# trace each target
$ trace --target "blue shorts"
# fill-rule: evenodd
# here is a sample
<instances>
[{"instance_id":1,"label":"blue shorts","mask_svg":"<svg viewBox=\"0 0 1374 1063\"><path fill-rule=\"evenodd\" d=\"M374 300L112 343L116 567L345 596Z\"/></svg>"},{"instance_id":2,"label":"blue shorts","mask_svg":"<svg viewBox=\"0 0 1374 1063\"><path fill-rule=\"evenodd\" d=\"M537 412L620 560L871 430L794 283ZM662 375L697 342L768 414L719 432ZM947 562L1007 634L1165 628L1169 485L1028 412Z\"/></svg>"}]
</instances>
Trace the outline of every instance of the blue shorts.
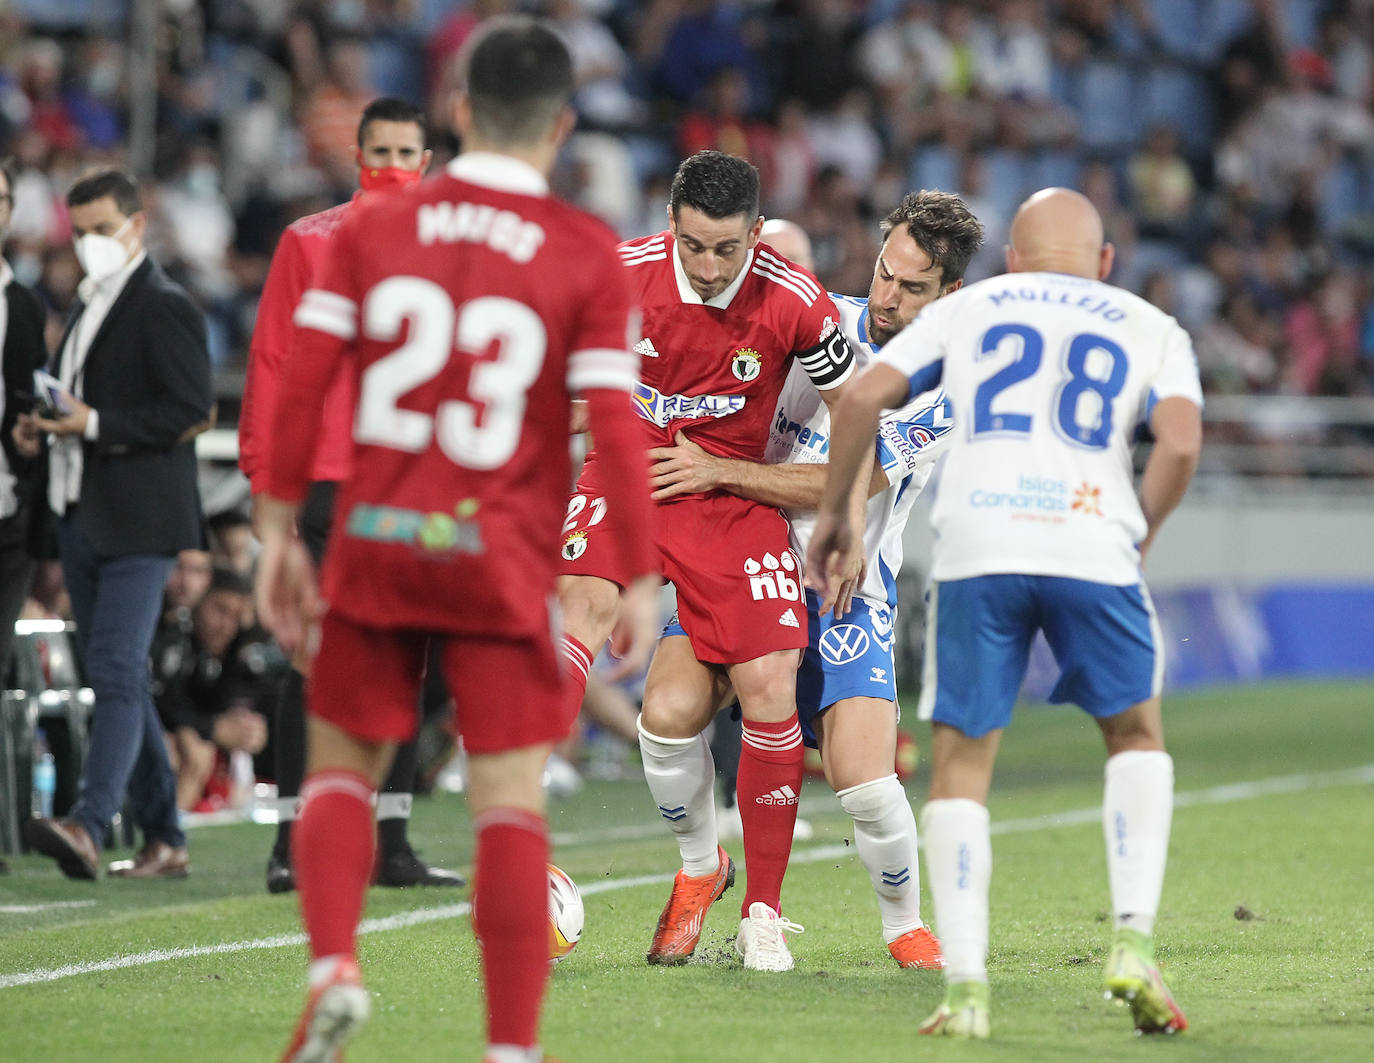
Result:
<instances>
[{"instance_id":1,"label":"blue shorts","mask_svg":"<svg viewBox=\"0 0 1374 1063\"><path fill-rule=\"evenodd\" d=\"M837 621L833 614L818 616L819 598L809 588L806 592L809 627L809 642L798 671L796 697L799 718L805 745L818 748L814 724L817 717L839 701L858 696L886 699L895 703L897 697L893 651L894 640L893 611L885 604L855 597L852 609ZM660 636L686 635L675 614Z\"/></svg>"},{"instance_id":2,"label":"blue shorts","mask_svg":"<svg viewBox=\"0 0 1374 1063\"><path fill-rule=\"evenodd\" d=\"M809 640L797 676L797 706L805 744L817 749L818 744L814 727L817 717L839 701L854 697L872 697L897 702L893 651L894 637L893 612L886 604L856 597L849 612L837 619L832 613L818 614L820 599L809 588L806 593L809 625Z\"/></svg>"},{"instance_id":3,"label":"blue shorts","mask_svg":"<svg viewBox=\"0 0 1374 1063\"><path fill-rule=\"evenodd\" d=\"M1075 703L1095 717L1109 717L1160 693L1163 675L1162 639L1152 603L1144 584L1117 586L1053 576L999 574L932 583L928 596L925 660L918 717L953 726L972 738L1007 726L1024 677L1033 637L1042 629L1061 672L1049 699L1053 703Z\"/></svg>"}]
</instances>

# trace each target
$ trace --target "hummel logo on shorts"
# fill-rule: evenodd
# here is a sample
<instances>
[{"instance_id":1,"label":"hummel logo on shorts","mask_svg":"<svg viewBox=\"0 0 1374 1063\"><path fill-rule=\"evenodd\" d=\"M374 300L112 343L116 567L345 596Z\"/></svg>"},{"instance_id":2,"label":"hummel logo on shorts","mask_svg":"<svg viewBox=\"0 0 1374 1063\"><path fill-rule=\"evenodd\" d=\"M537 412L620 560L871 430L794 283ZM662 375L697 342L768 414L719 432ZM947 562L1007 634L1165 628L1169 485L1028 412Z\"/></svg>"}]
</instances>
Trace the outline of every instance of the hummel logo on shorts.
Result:
<instances>
[{"instance_id":1,"label":"hummel logo on shorts","mask_svg":"<svg viewBox=\"0 0 1374 1063\"><path fill-rule=\"evenodd\" d=\"M659 354L649 338L645 337L635 344L633 351L644 357L649 357L658 358Z\"/></svg>"},{"instance_id":2,"label":"hummel logo on shorts","mask_svg":"<svg viewBox=\"0 0 1374 1063\"><path fill-rule=\"evenodd\" d=\"M756 803L767 805L788 805L797 804L799 797L789 784L782 787L773 790L769 793L756 798Z\"/></svg>"},{"instance_id":3,"label":"hummel logo on shorts","mask_svg":"<svg viewBox=\"0 0 1374 1063\"><path fill-rule=\"evenodd\" d=\"M780 625L793 628L799 628L799 621L793 610L789 608L781 616L778 621Z\"/></svg>"}]
</instances>

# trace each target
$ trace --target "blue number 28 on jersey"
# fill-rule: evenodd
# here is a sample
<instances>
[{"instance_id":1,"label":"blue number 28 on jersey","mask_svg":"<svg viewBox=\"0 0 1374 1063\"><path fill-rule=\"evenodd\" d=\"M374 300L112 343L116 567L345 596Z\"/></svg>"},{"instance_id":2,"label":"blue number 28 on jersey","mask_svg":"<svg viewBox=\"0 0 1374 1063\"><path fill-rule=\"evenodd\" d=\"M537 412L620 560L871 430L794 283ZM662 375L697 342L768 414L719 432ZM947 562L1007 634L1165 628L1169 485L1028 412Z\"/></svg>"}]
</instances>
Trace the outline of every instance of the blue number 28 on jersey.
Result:
<instances>
[{"instance_id":1,"label":"blue number 28 on jersey","mask_svg":"<svg viewBox=\"0 0 1374 1063\"><path fill-rule=\"evenodd\" d=\"M1108 338L1092 333L1075 334L1067 348L1062 369L1063 380L1052 401L1050 413L1058 430L1067 441L1093 450L1108 447L1112 436L1112 402L1125 386L1128 369L1128 357L1120 345ZM975 438L984 434L1029 434L1037 410L1014 410L1009 400L994 408L1000 393L1035 376L1041 368L1044 340L1040 331L1028 325L1008 323L994 326L985 333L980 343L980 357L991 355L1005 344L1020 344L1016 357L979 384L974 397L972 434Z\"/></svg>"}]
</instances>

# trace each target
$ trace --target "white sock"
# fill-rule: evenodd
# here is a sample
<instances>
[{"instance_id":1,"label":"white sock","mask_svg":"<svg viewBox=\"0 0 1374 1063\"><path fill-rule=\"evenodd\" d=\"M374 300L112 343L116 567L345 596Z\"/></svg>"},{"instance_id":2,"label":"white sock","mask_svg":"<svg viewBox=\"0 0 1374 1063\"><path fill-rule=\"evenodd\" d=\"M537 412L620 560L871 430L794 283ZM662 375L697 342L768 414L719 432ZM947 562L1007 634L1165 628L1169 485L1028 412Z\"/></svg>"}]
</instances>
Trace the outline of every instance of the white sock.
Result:
<instances>
[{"instance_id":1,"label":"white sock","mask_svg":"<svg viewBox=\"0 0 1374 1063\"><path fill-rule=\"evenodd\" d=\"M276 801L276 808L279 823L286 822L292 822L299 817L302 801L299 795L284 797L279 797Z\"/></svg>"},{"instance_id":2,"label":"white sock","mask_svg":"<svg viewBox=\"0 0 1374 1063\"><path fill-rule=\"evenodd\" d=\"M718 842L714 801L714 762L704 734L687 739L662 739L645 730L641 719L638 724L639 740L646 782L663 818L677 837L684 871L693 878L715 873L719 869Z\"/></svg>"},{"instance_id":3,"label":"white sock","mask_svg":"<svg viewBox=\"0 0 1374 1063\"><path fill-rule=\"evenodd\" d=\"M376 820L399 819L410 819L413 805L413 794L405 793L379 792L377 799Z\"/></svg>"},{"instance_id":4,"label":"white sock","mask_svg":"<svg viewBox=\"0 0 1374 1063\"><path fill-rule=\"evenodd\" d=\"M1173 761L1164 751L1125 751L1108 758L1105 768L1103 820L1112 907L1116 926L1137 930L1147 935L1152 934L1166 866L1173 802Z\"/></svg>"},{"instance_id":5,"label":"white sock","mask_svg":"<svg viewBox=\"0 0 1374 1063\"><path fill-rule=\"evenodd\" d=\"M489 1044L486 1049L484 1057L484 1063L542 1063L544 1057L538 1045L527 1047L505 1044Z\"/></svg>"},{"instance_id":6,"label":"white sock","mask_svg":"<svg viewBox=\"0 0 1374 1063\"><path fill-rule=\"evenodd\" d=\"M313 989L332 979L341 963L353 957L343 954L337 954L321 957L314 960L309 964L307 974L309 988Z\"/></svg>"},{"instance_id":7,"label":"white sock","mask_svg":"<svg viewBox=\"0 0 1374 1063\"><path fill-rule=\"evenodd\" d=\"M878 899L885 941L890 943L902 935L923 925L920 916L920 883L915 816L900 781L894 774L837 791L841 805L853 820L856 850L869 875Z\"/></svg>"},{"instance_id":8,"label":"white sock","mask_svg":"<svg viewBox=\"0 0 1374 1063\"><path fill-rule=\"evenodd\" d=\"M988 897L992 866L988 809L970 799L941 799L928 802L922 811L920 828L925 844L927 870L948 984L967 981L988 981L986 964L989 938Z\"/></svg>"}]
</instances>

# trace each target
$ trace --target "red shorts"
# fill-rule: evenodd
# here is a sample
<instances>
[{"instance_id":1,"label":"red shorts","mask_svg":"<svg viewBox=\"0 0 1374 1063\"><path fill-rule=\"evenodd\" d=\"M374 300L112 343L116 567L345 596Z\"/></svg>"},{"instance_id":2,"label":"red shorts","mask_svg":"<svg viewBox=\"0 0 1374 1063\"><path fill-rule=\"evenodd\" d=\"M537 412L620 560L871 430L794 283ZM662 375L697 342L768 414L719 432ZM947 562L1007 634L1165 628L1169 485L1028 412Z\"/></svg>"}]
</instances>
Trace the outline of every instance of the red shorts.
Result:
<instances>
[{"instance_id":1,"label":"red shorts","mask_svg":"<svg viewBox=\"0 0 1374 1063\"><path fill-rule=\"evenodd\" d=\"M802 648L807 645L807 622L800 561L789 548L787 521L776 508L719 492L657 507L655 525L661 574L676 586L679 621L691 640L696 658L705 663L738 664L777 650ZM594 575L626 586L627 574L603 526L614 519L595 483L595 477L584 474L571 501L564 532L561 575Z\"/></svg>"},{"instance_id":2,"label":"red shorts","mask_svg":"<svg viewBox=\"0 0 1374 1063\"><path fill-rule=\"evenodd\" d=\"M379 629L359 625L331 611L323 619L320 649L310 672L307 711L368 742L406 741L416 734L419 696L430 638L440 639L443 671L455 703L458 729L467 750L477 753L495 753L564 739L570 731L562 666L550 634L515 639L431 634L422 631Z\"/></svg>"}]
</instances>

